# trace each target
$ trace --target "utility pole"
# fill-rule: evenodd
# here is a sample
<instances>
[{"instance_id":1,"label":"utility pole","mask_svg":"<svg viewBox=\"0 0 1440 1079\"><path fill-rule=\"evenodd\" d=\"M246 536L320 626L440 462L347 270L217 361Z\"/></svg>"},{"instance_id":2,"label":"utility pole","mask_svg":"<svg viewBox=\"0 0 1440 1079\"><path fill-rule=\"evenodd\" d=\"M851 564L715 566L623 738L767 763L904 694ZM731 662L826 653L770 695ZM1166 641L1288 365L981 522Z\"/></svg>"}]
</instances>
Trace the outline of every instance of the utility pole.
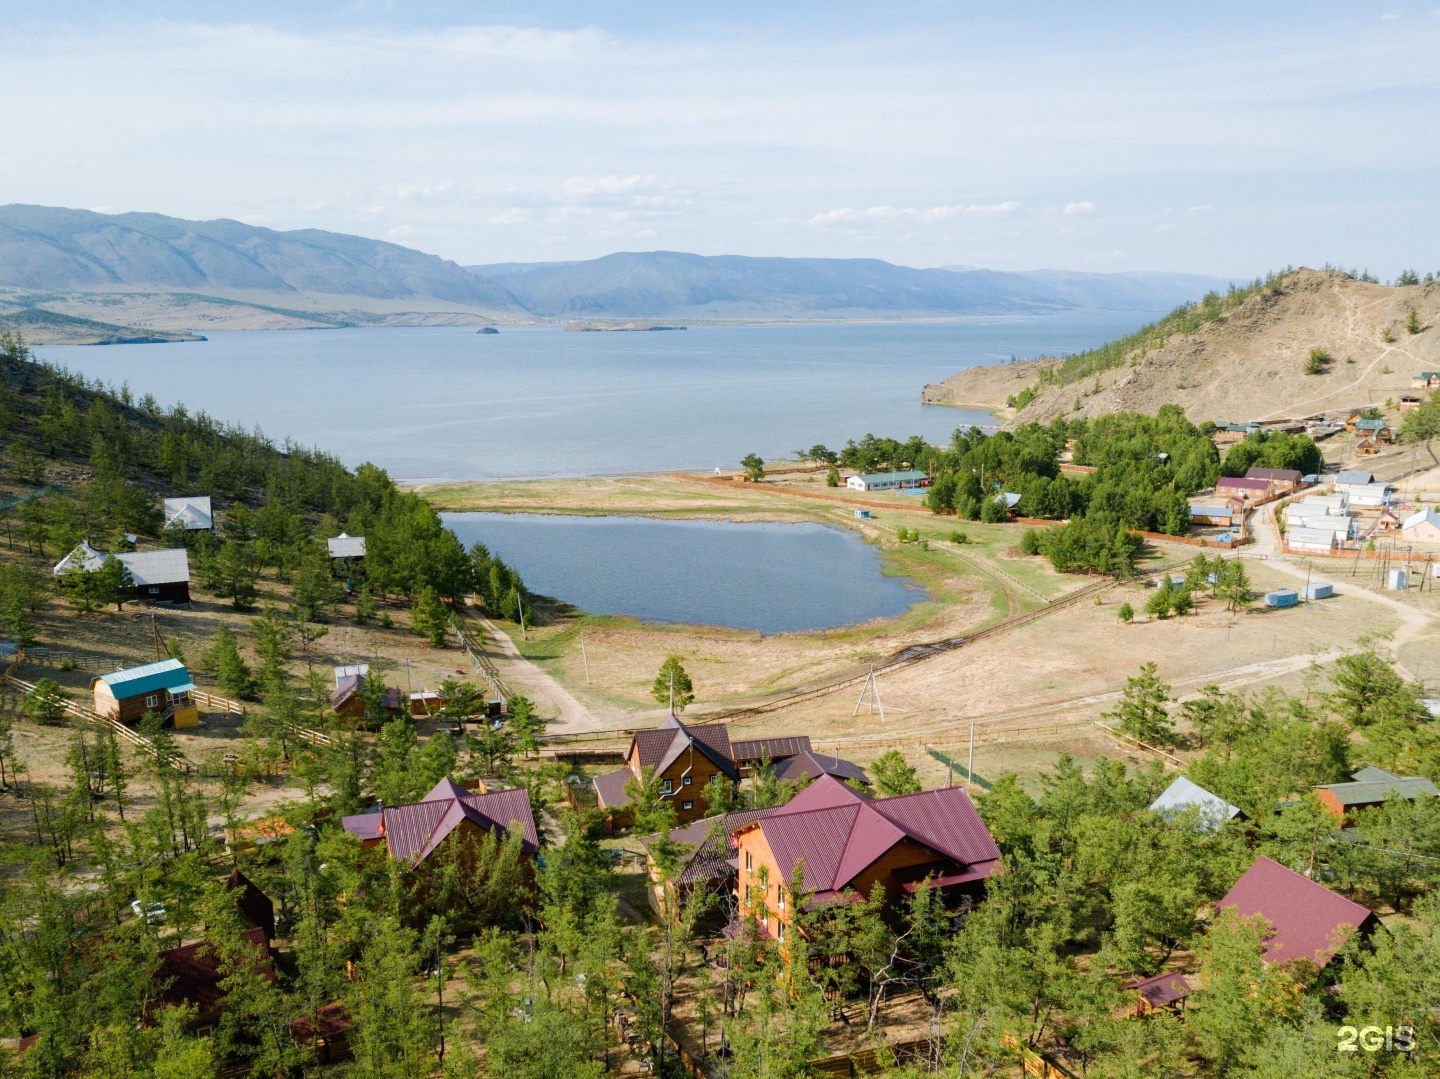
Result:
<instances>
[{"instance_id":1,"label":"utility pole","mask_svg":"<svg viewBox=\"0 0 1440 1079\"><path fill-rule=\"evenodd\" d=\"M972 719L970 727L969 755L967 769L967 785L973 785L974 781L973 761L974 757L975 723Z\"/></svg>"},{"instance_id":2,"label":"utility pole","mask_svg":"<svg viewBox=\"0 0 1440 1079\"><path fill-rule=\"evenodd\" d=\"M519 612L519 617L522 634L522 640L528 639L526 633L523 602L523 596L517 600L517 605Z\"/></svg>"},{"instance_id":3,"label":"utility pole","mask_svg":"<svg viewBox=\"0 0 1440 1079\"><path fill-rule=\"evenodd\" d=\"M579 634L582 653L582 660L584 664L585 676L587 686L591 682L588 664L588 658L586 651L583 630Z\"/></svg>"},{"instance_id":4,"label":"utility pole","mask_svg":"<svg viewBox=\"0 0 1440 1079\"><path fill-rule=\"evenodd\" d=\"M675 717L674 673L673 668L669 675L669 709L671 717Z\"/></svg>"}]
</instances>

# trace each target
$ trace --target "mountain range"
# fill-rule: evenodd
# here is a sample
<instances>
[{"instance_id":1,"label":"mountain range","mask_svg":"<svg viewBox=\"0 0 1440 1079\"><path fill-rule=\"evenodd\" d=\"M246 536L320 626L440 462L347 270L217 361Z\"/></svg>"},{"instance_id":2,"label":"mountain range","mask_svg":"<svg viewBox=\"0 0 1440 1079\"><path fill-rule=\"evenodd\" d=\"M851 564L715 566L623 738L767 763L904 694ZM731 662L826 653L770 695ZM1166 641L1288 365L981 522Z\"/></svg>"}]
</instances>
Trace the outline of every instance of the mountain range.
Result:
<instances>
[{"instance_id":1,"label":"mountain range","mask_svg":"<svg viewBox=\"0 0 1440 1079\"><path fill-rule=\"evenodd\" d=\"M965 267L918 269L872 259L753 258L664 252L618 253L587 261L489 264L468 267L394 243L314 229L279 231L231 220L192 221L150 213L106 214L84 210L13 204L0 207L0 316L36 311L106 323L112 335L127 327L163 332L376 324L396 325L513 323L581 319L751 320L921 318L1098 310L1160 313L1228 284L1227 278L1159 273L1003 272ZM60 323L29 313L29 324L41 334Z\"/></svg>"},{"instance_id":2,"label":"mountain range","mask_svg":"<svg viewBox=\"0 0 1440 1079\"><path fill-rule=\"evenodd\" d=\"M710 256L660 251L616 254L581 262L505 263L466 267L474 274L504 287L533 315L548 318L791 319L891 318L1058 312L1085 309L1154 312L1165 311L1229 284L1228 279L1198 275L1159 273L1087 273L1050 270L1007 272L961 267L918 269L872 259L763 258L739 256Z\"/></svg>"}]
</instances>

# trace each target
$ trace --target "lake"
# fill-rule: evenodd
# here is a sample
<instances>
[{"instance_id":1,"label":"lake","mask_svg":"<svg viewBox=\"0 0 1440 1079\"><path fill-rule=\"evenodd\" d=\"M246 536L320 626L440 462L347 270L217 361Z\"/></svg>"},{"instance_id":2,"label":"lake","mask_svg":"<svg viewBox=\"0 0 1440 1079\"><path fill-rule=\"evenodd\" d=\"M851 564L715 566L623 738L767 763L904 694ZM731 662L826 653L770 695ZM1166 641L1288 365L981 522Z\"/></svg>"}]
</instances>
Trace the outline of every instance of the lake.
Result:
<instances>
[{"instance_id":1,"label":"lake","mask_svg":"<svg viewBox=\"0 0 1440 1079\"><path fill-rule=\"evenodd\" d=\"M869 432L903 439L915 434L943 443L956 426L990 422L983 413L919 404L921 388L967 367L1084 349L1131 331L1151 317L1143 314L1091 314L933 322L694 326L675 332L566 332L557 327L501 328L500 334L480 335L472 328L371 328L293 331L211 332L209 341L183 344L36 348L39 357L169 404L180 401L217 419L330 452L350 466L371 460L402 480L530 478L732 466L752 450L768 460L820 442L834 449Z\"/></svg>"},{"instance_id":2,"label":"lake","mask_svg":"<svg viewBox=\"0 0 1440 1079\"><path fill-rule=\"evenodd\" d=\"M563 599L591 613L634 616L642 621L715 625L773 633L828 628L899 615L924 598L923 591L882 574L879 554L854 533L817 524L734 523L720 521L520 514L458 513L441 516L467 547L478 540L519 571L530 590Z\"/></svg>"}]
</instances>

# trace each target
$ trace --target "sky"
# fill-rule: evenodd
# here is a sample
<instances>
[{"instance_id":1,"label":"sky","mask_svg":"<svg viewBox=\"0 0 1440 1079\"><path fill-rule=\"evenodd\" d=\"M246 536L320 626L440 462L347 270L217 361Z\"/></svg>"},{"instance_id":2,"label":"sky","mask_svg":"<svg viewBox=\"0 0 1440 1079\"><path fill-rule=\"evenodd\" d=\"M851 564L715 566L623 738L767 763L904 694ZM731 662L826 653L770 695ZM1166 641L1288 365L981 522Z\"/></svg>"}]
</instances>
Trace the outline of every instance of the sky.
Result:
<instances>
[{"instance_id":1,"label":"sky","mask_svg":"<svg viewBox=\"0 0 1440 1079\"><path fill-rule=\"evenodd\" d=\"M467 264L584 259L622 250L679 250L710 254L879 258L907 265L1177 271L1249 276L1290 265L1337 264L1391 278L1404 268L1440 269L1440 3L1168 3L795 2L428 3L100 0L74 5L7 0L0 12L6 71L0 87L0 201L239 220L276 229L321 228L394 241Z\"/></svg>"}]
</instances>

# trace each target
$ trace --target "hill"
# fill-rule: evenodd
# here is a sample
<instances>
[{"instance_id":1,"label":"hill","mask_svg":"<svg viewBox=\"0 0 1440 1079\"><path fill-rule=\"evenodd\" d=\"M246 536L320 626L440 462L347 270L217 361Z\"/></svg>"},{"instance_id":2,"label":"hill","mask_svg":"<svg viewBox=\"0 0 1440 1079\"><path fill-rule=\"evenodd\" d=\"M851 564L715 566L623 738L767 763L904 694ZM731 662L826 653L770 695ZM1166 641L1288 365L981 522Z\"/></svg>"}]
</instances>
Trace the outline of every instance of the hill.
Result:
<instances>
[{"instance_id":1,"label":"hill","mask_svg":"<svg viewBox=\"0 0 1440 1079\"><path fill-rule=\"evenodd\" d=\"M250 304L302 323L313 313L354 313L353 321L412 319L421 313L463 321L481 321L483 315L525 316L520 304L505 289L439 257L381 241L312 229L282 232L227 220L195 222L150 213L102 214L82 210L13 204L0 207L0 287L17 306L38 306L82 317L98 314L107 303L121 305L139 292L169 298L150 301L159 316L172 307L190 307L194 317L196 299L207 301L233 320ZM321 318L315 324L334 324L335 318Z\"/></svg>"},{"instance_id":2,"label":"hill","mask_svg":"<svg viewBox=\"0 0 1440 1079\"><path fill-rule=\"evenodd\" d=\"M185 332L159 331L114 324L62 314L38 308L22 308L0 316L0 330L20 335L26 340L41 341L48 344L85 345L165 343L205 340L199 336Z\"/></svg>"},{"instance_id":3,"label":"hill","mask_svg":"<svg viewBox=\"0 0 1440 1079\"><path fill-rule=\"evenodd\" d=\"M1009 366L970 369L922 390L924 402L992 408L1011 420L1046 422L1057 417L1080 418L1122 410L1153 412L1163 403L1179 403L1192 420L1250 420L1309 415L1398 400L1410 391L1410 378L1423 370L1440 370L1440 282L1394 287L1363 281L1338 271L1299 269L1182 308L1128 338L1076 356ZM1023 395L1029 398L1017 414L1006 402ZM1418 333L1407 328L1411 310L1416 311Z\"/></svg>"},{"instance_id":4,"label":"hill","mask_svg":"<svg viewBox=\"0 0 1440 1079\"><path fill-rule=\"evenodd\" d=\"M661 251L615 254L584 262L507 263L466 267L505 288L536 316L559 318L804 319L936 317L984 314L1032 314L1084 309L1162 311L1229 283L1223 279L1183 274L1091 274L1051 271L1016 273L957 267L918 269L872 259L812 259L711 256Z\"/></svg>"}]
</instances>

